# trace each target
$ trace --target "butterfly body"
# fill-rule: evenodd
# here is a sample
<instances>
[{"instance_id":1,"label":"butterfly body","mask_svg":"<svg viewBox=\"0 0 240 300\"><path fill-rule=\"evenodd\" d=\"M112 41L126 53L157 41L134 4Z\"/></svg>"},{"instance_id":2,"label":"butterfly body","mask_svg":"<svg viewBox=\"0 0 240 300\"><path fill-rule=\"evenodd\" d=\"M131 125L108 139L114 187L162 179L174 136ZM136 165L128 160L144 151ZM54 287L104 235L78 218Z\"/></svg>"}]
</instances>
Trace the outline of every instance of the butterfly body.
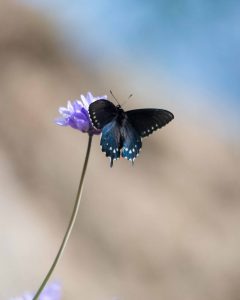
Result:
<instances>
[{"instance_id":1,"label":"butterfly body","mask_svg":"<svg viewBox=\"0 0 240 300\"><path fill-rule=\"evenodd\" d=\"M142 146L141 138L149 135L154 131L165 125L174 118L173 114L168 111L160 109L141 109L126 111L123 110L120 105L115 106L113 103L107 100L101 99L90 104L89 109L89 114L94 127L102 130L101 142L102 150L111 161L110 165L112 168L113 160L117 160L121 156L133 162L138 155Z\"/></svg>"}]
</instances>

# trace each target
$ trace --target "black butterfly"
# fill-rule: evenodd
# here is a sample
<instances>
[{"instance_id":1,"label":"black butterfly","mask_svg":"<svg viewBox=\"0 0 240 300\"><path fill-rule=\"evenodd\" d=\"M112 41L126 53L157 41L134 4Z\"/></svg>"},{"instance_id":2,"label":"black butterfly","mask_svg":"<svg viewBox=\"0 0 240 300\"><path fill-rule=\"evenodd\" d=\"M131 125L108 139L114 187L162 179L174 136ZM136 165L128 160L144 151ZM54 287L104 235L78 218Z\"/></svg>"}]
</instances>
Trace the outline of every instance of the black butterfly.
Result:
<instances>
[{"instance_id":1,"label":"black butterfly","mask_svg":"<svg viewBox=\"0 0 240 300\"><path fill-rule=\"evenodd\" d=\"M120 105L115 106L111 101L100 99L90 104L89 109L89 114L94 127L102 130L102 133L100 145L102 146L102 151L105 152L107 157L110 157L111 162L109 166L113 167L113 160L117 160L120 156L120 150L123 157L134 162L135 158L137 157L142 146L141 138L146 137L158 129L164 126L172 120L174 116L171 112L161 109L139 109L127 111L125 112Z\"/></svg>"}]
</instances>

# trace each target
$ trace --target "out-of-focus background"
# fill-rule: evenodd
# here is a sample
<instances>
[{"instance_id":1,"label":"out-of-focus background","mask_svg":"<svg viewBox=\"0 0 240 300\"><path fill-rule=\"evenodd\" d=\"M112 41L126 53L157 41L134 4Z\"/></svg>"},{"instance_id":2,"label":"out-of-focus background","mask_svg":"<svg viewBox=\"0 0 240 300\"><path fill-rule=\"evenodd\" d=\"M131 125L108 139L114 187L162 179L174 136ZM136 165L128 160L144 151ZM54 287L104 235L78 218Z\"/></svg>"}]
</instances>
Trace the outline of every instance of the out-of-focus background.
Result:
<instances>
[{"instance_id":1,"label":"out-of-focus background","mask_svg":"<svg viewBox=\"0 0 240 300\"><path fill-rule=\"evenodd\" d=\"M0 257L0 298L6 300L27 290L36 290L55 256L70 217L85 153L87 136L75 130L55 126L53 122L59 107L89 91L96 95L108 94L111 88L121 103L125 102L130 93L134 95L124 108L156 107L168 109L176 115L173 122L143 141L143 149L134 166L124 160L117 161L112 169L99 147L99 137L95 137L82 201L76 225L63 257L54 274L53 280L59 280L63 286L63 300L76 299L107 300L115 296L127 300L163 299L168 300L236 300L240 298L240 163L239 146L240 74L239 53L240 49L239 18L240 3L236 1L164 1L85 1L1 0L0 5L0 209L1 238Z\"/></svg>"}]
</instances>

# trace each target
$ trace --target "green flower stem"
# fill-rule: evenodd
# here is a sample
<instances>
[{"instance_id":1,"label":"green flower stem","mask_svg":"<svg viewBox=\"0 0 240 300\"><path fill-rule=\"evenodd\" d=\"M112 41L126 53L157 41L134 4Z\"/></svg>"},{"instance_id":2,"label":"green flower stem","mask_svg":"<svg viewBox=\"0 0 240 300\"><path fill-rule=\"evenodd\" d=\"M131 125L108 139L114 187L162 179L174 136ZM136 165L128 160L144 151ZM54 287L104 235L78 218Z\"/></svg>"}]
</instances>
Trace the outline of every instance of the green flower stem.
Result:
<instances>
[{"instance_id":1,"label":"green flower stem","mask_svg":"<svg viewBox=\"0 0 240 300\"><path fill-rule=\"evenodd\" d=\"M92 135L89 134L89 138L88 143L85 160L84 163L80 181L78 189L74 206L73 210L67 229L60 247L56 256L50 268L41 285L35 295L33 299L33 300L37 300L46 285L56 266L65 248L71 233L76 219L79 207L83 189L83 185L87 167L90 154L92 139Z\"/></svg>"}]
</instances>

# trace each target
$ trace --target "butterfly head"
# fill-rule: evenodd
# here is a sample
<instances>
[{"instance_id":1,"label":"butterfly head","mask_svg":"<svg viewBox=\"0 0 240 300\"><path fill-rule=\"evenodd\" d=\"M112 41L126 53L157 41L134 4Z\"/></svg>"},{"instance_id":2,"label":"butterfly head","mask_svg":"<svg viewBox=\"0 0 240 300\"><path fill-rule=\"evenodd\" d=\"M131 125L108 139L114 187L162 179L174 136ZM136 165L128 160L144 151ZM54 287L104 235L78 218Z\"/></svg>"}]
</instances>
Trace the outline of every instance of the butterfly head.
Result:
<instances>
[{"instance_id":1,"label":"butterfly head","mask_svg":"<svg viewBox=\"0 0 240 300\"><path fill-rule=\"evenodd\" d=\"M120 123L122 123L122 121L126 118L126 114L122 108L121 105L118 105L116 106L117 118Z\"/></svg>"},{"instance_id":2,"label":"butterfly head","mask_svg":"<svg viewBox=\"0 0 240 300\"><path fill-rule=\"evenodd\" d=\"M117 105L116 106L117 110L119 111L123 111L123 110L120 104L119 104Z\"/></svg>"}]
</instances>

